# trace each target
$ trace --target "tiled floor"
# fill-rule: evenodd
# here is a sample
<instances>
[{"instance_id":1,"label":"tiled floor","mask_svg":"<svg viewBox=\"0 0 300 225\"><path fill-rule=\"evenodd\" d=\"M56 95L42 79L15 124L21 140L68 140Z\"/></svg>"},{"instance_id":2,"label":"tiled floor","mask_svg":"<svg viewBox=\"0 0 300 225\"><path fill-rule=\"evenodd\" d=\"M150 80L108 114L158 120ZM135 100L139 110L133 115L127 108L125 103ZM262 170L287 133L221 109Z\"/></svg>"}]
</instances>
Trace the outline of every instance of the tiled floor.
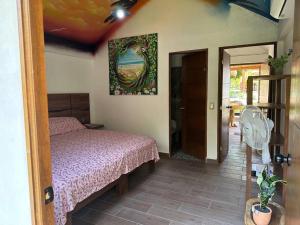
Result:
<instances>
[{"instance_id":1,"label":"tiled floor","mask_svg":"<svg viewBox=\"0 0 300 225\"><path fill-rule=\"evenodd\" d=\"M178 151L173 155L172 156L173 159L183 160L187 160L197 161L201 160L193 156L189 155L185 153L181 150Z\"/></svg>"},{"instance_id":2,"label":"tiled floor","mask_svg":"<svg viewBox=\"0 0 300 225\"><path fill-rule=\"evenodd\" d=\"M221 165L211 164L204 164L197 161L177 160L173 159L171 160L163 159L157 164L155 172L150 175L145 167L140 169L130 176L130 186L129 191L126 195L119 197L114 190L111 191L81 210L73 217L73 225L131 225L135 224L152 225L180 225L184 224L205 225L243 225L243 218L245 183L242 178L245 176L245 155L244 148L239 144L240 136L235 134L240 130L232 128L231 133L230 151L227 159Z\"/></svg>"}]
</instances>

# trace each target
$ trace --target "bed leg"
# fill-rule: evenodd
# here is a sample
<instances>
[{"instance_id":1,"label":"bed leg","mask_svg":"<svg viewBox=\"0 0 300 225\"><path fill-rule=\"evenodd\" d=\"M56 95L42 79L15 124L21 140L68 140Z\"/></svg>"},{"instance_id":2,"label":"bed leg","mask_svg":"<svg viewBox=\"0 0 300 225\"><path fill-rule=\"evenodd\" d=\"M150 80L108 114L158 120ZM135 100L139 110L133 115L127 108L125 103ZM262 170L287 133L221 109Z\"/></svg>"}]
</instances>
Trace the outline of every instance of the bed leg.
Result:
<instances>
[{"instance_id":1,"label":"bed leg","mask_svg":"<svg viewBox=\"0 0 300 225\"><path fill-rule=\"evenodd\" d=\"M152 160L148 162L149 170L150 174L151 173L155 171L155 160Z\"/></svg>"},{"instance_id":2,"label":"bed leg","mask_svg":"<svg viewBox=\"0 0 300 225\"><path fill-rule=\"evenodd\" d=\"M119 181L117 185L117 191L119 195L121 195L125 194L128 190L128 176L127 174L123 174L119 179Z\"/></svg>"},{"instance_id":3,"label":"bed leg","mask_svg":"<svg viewBox=\"0 0 300 225\"><path fill-rule=\"evenodd\" d=\"M65 225L72 225L72 213L70 212L68 213L67 214L67 221Z\"/></svg>"}]
</instances>

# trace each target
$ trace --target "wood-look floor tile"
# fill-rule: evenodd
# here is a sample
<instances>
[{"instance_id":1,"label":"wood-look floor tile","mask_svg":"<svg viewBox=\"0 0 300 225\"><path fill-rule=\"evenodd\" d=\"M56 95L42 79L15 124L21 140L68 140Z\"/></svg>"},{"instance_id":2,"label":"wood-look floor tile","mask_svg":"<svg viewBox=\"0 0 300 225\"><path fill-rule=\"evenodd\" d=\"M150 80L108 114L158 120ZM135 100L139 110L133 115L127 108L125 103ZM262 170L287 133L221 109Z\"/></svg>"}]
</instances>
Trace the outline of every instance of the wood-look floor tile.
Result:
<instances>
[{"instance_id":1,"label":"wood-look floor tile","mask_svg":"<svg viewBox=\"0 0 300 225\"><path fill-rule=\"evenodd\" d=\"M210 183L207 183L204 179L204 181L195 182L192 184L188 184L186 185L190 185L191 189L190 192L193 189L204 191L216 192L214 191L216 191L218 186L214 184Z\"/></svg>"},{"instance_id":2,"label":"wood-look floor tile","mask_svg":"<svg viewBox=\"0 0 300 225\"><path fill-rule=\"evenodd\" d=\"M170 192L168 193L167 193L162 196L163 198L172 200L183 203L189 203L203 207L207 207L208 208L211 202L212 201L206 198L201 197L203 196L197 196L186 194L174 193Z\"/></svg>"},{"instance_id":3,"label":"wood-look floor tile","mask_svg":"<svg viewBox=\"0 0 300 225\"><path fill-rule=\"evenodd\" d=\"M145 212L147 212L152 205L148 203L141 201L130 198L123 196L124 197L117 196L116 197L109 199L106 200L108 204L112 204L120 207L120 208L124 207L129 208L140 211Z\"/></svg>"},{"instance_id":4,"label":"wood-look floor tile","mask_svg":"<svg viewBox=\"0 0 300 225\"><path fill-rule=\"evenodd\" d=\"M202 198L208 198L206 199L217 201L229 203L236 205L239 203L239 198L235 196L231 195L227 193L221 192L211 192L201 191L193 189L191 193L191 195L195 198L201 197Z\"/></svg>"},{"instance_id":5,"label":"wood-look floor tile","mask_svg":"<svg viewBox=\"0 0 300 225\"><path fill-rule=\"evenodd\" d=\"M147 185L141 185L133 189L129 190L128 196L133 196L139 193L147 193L155 195L161 195L167 192L165 189L154 188L154 187Z\"/></svg>"},{"instance_id":6,"label":"wood-look floor tile","mask_svg":"<svg viewBox=\"0 0 300 225\"><path fill-rule=\"evenodd\" d=\"M85 207L77 211L72 214L72 217L81 218L82 217L90 211L91 210L87 207Z\"/></svg>"},{"instance_id":7,"label":"wood-look floor tile","mask_svg":"<svg viewBox=\"0 0 300 225\"><path fill-rule=\"evenodd\" d=\"M226 173L220 173L220 176L230 178L237 179L241 179L241 177L243 176L234 174Z\"/></svg>"},{"instance_id":8,"label":"wood-look floor tile","mask_svg":"<svg viewBox=\"0 0 300 225\"><path fill-rule=\"evenodd\" d=\"M94 225L92 224L80 219L81 218L73 218L72 221L72 225Z\"/></svg>"},{"instance_id":9,"label":"wood-look floor tile","mask_svg":"<svg viewBox=\"0 0 300 225\"><path fill-rule=\"evenodd\" d=\"M178 222L188 225L197 225L202 224L203 219L200 217L182 212L175 210L164 208L158 206L154 206L153 208L152 206L148 213L159 217L164 218L171 221Z\"/></svg>"},{"instance_id":10,"label":"wood-look floor tile","mask_svg":"<svg viewBox=\"0 0 300 225\"><path fill-rule=\"evenodd\" d=\"M214 174L219 175L226 174L239 175L243 175L247 174L243 171L241 170L237 170L226 168L221 169L223 170L209 171L206 173L210 174ZM235 177L234 179L236 179Z\"/></svg>"},{"instance_id":11,"label":"wood-look floor tile","mask_svg":"<svg viewBox=\"0 0 300 225\"><path fill-rule=\"evenodd\" d=\"M241 210L241 208L239 204L235 205L224 203L225 202L212 201L212 202L210 206L211 211L212 210L216 210L226 212L235 214L242 215L244 214L244 210Z\"/></svg>"},{"instance_id":12,"label":"wood-look floor tile","mask_svg":"<svg viewBox=\"0 0 300 225\"><path fill-rule=\"evenodd\" d=\"M240 179L236 179L225 177L223 177L219 175L215 175L211 174L212 175L207 175L204 177L198 180L199 182L204 181L208 183L212 183L216 185L216 186L231 185L243 185L246 183Z\"/></svg>"},{"instance_id":13,"label":"wood-look floor tile","mask_svg":"<svg viewBox=\"0 0 300 225\"><path fill-rule=\"evenodd\" d=\"M161 159L156 165L156 171L150 175L146 167L141 168L129 176L129 192L120 198L114 190L110 191L105 194L82 210L76 213L73 217L73 225L96 225L100 224L107 225L183 225L187 224L204 225L243 225L243 213L245 202L245 182L243 179L245 172L245 145L240 143L239 136L235 135L230 141L228 156L226 160L220 165L195 161L177 160Z\"/></svg>"},{"instance_id":14,"label":"wood-look floor tile","mask_svg":"<svg viewBox=\"0 0 300 225\"><path fill-rule=\"evenodd\" d=\"M143 213L133 210L128 209L124 209L116 215L121 218L123 218L132 221L133 221L139 224L148 225L168 225L171 223L168 220L161 218L148 214Z\"/></svg>"},{"instance_id":15,"label":"wood-look floor tile","mask_svg":"<svg viewBox=\"0 0 300 225\"><path fill-rule=\"evenodd\" d=\"M152 178L148 179L149 180L157 181L169 184L173 182L174 180L174 178L166 176L161 176L157 174L154 175L150 177Z\"/></svg>"},{"instance_id":16,"label":"wood-look floor tile","mask_svg":"<svg viewBox=\"0 0 300 225\"><path fill-rule=\"evenodd\" d=\"M243 187L242 186L238 186L237 189L234 189L230 187L227 187L223 186L225 187L218 186L215 192L220 193L229 194L227 195L235 196L241 198L245 196L245 191Z\"/></svg>"},{"instance_id":17,"label":"wood-look floor tile","mask_svg":"<svg viewBox=\"0 0 300 225\"><path fill-rule=\"evenodd\" d=\"M98 200L97 200L87 206L88 208L96 210L102 213L111 214L109 215L114 215L121 211L121 210L123 207L121 205L117 204L112 204L106 201Z\"/></svg>"},{"instance_id":18,"label":"wood-look floor tile","mask_svg":"<svg viewBox=\"0 0 300 225\"><path fill-rule=\"evenodd\" d=\"M161 195L156 195L148 193L140 193L131 197L133 198L142 201L144 201L151 204L159 205L163 207L175 209L178 209L181 203L178 201L172 200L174 199L167 198Z\"/></svg>"},{"instance_id":19,"label":"wood-look floor tile","mask_svg":"<svg viewBox=\"0 0 300 225\"><path fill-rule=\"evenodd\" d=\"M220 222L231 223L231 225L242 225L243 217L239 215L241 214L236 214L229 212L228 212L221 210L214 209L210 209L203 207L196 206L192 204L183 203L180 207L179 210L180 211L188 213L194 215L196 215L208 220L208 221L213 220L219 221Z\"/></svg>"},{"instance_id":20,"label":"wood-look floor tile","mask_svg":"<svg viewBox=\"0 0 300 225\"><path fill-rule=\"evenodd\" d=\"M211 219L205 219L202 224L203 225L231 225L233 224L229 223L222 221L218 221ZM240 224L243 225L245 224Z\"/></svg>"},{"instance_id":21,"label":"wood-look floor tile","mask_svg":"<svg viewBox=\"0 0 300 225\"><path fill-rule=\"evenodd\" d=\"M169 191L181 193L186 193L190 188L191 187L187 185L182 183L178 183L174 185L175 184L171 183L169 184L157 181L150 180L150 181L145 184L146 185L152 187L150 188L161 189L167 191Z\"/></svg>"},{"instance_id":22,"label":"wood-look floor tile","mask_svg":"<svg viewBox=\"0 0 300 225\"><path fill-rule=\"evenodd\" d=\"M84 216L83 215L82 220L95 225L136 225L136 223L118 217L103 213L99 213L101 212L94 210L92 210Z\"/></svg>"},{"instance_id":23,"label":"wood-look floor tile","mask_svg":"<svg viewBox=\"0 0 300 225\"><path fill-rule=\"evenodd\" d=\"M237 162L229 161L225 161L221 164L229 166L241 166L245 167L246 166L246 162L242 161L244 162Z\"/></svg>"},{"instance_id":24,"label":"wood-look floor tile","mask_svg":"<svg viewBox=\"0 0 300 225\"><path fill-rule=\"evenodd\" d=\"M183 223L175 222L171 222L170 225L185 225Z\"/></svg>"}]
</instances>

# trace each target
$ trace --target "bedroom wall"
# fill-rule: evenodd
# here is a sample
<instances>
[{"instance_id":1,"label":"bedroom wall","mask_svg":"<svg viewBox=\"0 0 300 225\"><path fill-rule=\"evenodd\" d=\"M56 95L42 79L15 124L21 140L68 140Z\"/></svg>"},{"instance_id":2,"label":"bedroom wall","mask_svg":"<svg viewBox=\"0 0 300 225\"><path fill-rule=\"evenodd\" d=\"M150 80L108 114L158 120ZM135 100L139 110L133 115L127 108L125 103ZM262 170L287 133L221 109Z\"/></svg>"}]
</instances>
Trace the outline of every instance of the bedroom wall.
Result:
<instances>
[{"instance_id":1,"label":"bedroom wall","mask_svg":"<svg viewBox=\"0 0 300 225\"><path fill-rule=\"evenodd\" d=\"M31 215L28 172L27 163L27 152L25 140L25 130L23 104L21 72L19 43L17 5L17 1L1 1L0 13L1 17L0 24L0 69L0 91L1 89L0 102L1 107L0 114L0 141L1 145L0 150L0 175L1 179L0 192L1 199L0 210L0 225L31 225Z\"/></svg>"},{"instance_id":2,"label":"bedroom wall","mask_svg":"<svg viewBox=\"0 0 300 225\"><path fill-rule=\"evenodd\" d=\"M279 56L287 52L288 52L288 50L293 48L293 44L294 26L294 18L295 0L289 0L291 1L287 1L284 9L282 13L282 14L284 18L279 21L278 28L278 41L279 45L278 50L278 54ZM291 73L292 65L292 61L291 57L289 61L286 65L284 69L284 73L286 74L290 74Z\"/></svg>"},{"instance_id":3,"label":"bedroom wall","mask_svg":"<svg viewBox=\"0 0 300 225\"><path fill-rule=\"evenodd\" d=\"M91 78L93 62L93 57L91 53L86 53L70 49L67 49L47 44L45 50L46 69L47 83L48 93L85 93L89 93L90 91Z\"/></svg>"},{"instance_id":4,"label":"bedroom wall","mask_svg":"<svg viewBox=\"0 0 300 225\"><path fill-rule=\"evenodd\" d=\"M282 14L284 18L279 21L278 35L278 55L280 56L285 53L288 52L289 49L293 49L293 45L294 23L294 12L295 0L289 0L291 1L287 1L284 9L282 13ZM284 74L291 74L292 66L292 57L289 57L289 62L285 65L284 70ZM284 122L285 115L283 111L281 114L281 132L283 135L285 129ZM282 84L282 101L284 101L285 97L285 86L286 85Z\"/></svg>"},{"instance_id":5,"label":"bedroom wall","mask_svg":"<svg viewBox=\"0 0 300 225\"><path fill-rule=\"evenodd\" d=\"M279 43L278 54L279 56L287 52L288 52L288 50L293 48L293 37L294 31L293 33L294 27L294 12L295 0L291 0L287 1L284 9L281 15L285 18L279 21L278 32L278 39ZM291 74L292 60L290 56L289 62L286 65L284 69L284 73L287 74Z\"/></svg>"},{"instance_id":6,"label":"bedroom wall","mask_svg":"<svg viewBox=\"0 0 300 225\"><path fill-rule=\"evenodd\" d=\"M208 137L207 135L208 159L217 159L217 119L218 83L218 47L225 46L263 42L277 41L277 24L242 8L233 5L229 10L221 9L199 0L178 0L175 5L173 0L152 0L114 34L111 39L151 33L158 33L158 96L109 96L109 87L108 49L106 44L98 51L94 59L94 69L92 77L92 87L91 91L92 99L92 121L104 123L109 128L145 134L154 137L157 141L161 152L169 153L169 145L169 52L208 48L208 102L213 102L216 106L214 110L207 109Z\"/></svg>"}]
</instances>

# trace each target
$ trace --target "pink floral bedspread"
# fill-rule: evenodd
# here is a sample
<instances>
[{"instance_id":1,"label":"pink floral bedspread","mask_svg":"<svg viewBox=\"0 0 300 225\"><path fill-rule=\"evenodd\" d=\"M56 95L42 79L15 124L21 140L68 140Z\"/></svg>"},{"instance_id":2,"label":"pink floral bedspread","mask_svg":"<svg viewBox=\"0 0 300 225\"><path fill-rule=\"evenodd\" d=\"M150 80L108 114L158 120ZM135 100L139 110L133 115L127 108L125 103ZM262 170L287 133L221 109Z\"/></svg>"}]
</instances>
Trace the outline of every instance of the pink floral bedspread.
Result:
<instances>
[{"instance_id":1,"label":"pink floral bedspread","mask_svg":"<svg viewBox=\"0 0 300 225\"><path fill-rule=\"evenodd\" d=\"M55 195L54 201L56 225L65 225L67 213L71 211L75 208L76 204L82 201L95 192L100 190L110 183L118 179L121 175L129 172L140 166L140 165L153 159L157 161L159 157L155 140L147 137L111 131L83 129L64 134L51 136L51 150L52 156L53 184Z\"/></svg>"}]
</instances>

